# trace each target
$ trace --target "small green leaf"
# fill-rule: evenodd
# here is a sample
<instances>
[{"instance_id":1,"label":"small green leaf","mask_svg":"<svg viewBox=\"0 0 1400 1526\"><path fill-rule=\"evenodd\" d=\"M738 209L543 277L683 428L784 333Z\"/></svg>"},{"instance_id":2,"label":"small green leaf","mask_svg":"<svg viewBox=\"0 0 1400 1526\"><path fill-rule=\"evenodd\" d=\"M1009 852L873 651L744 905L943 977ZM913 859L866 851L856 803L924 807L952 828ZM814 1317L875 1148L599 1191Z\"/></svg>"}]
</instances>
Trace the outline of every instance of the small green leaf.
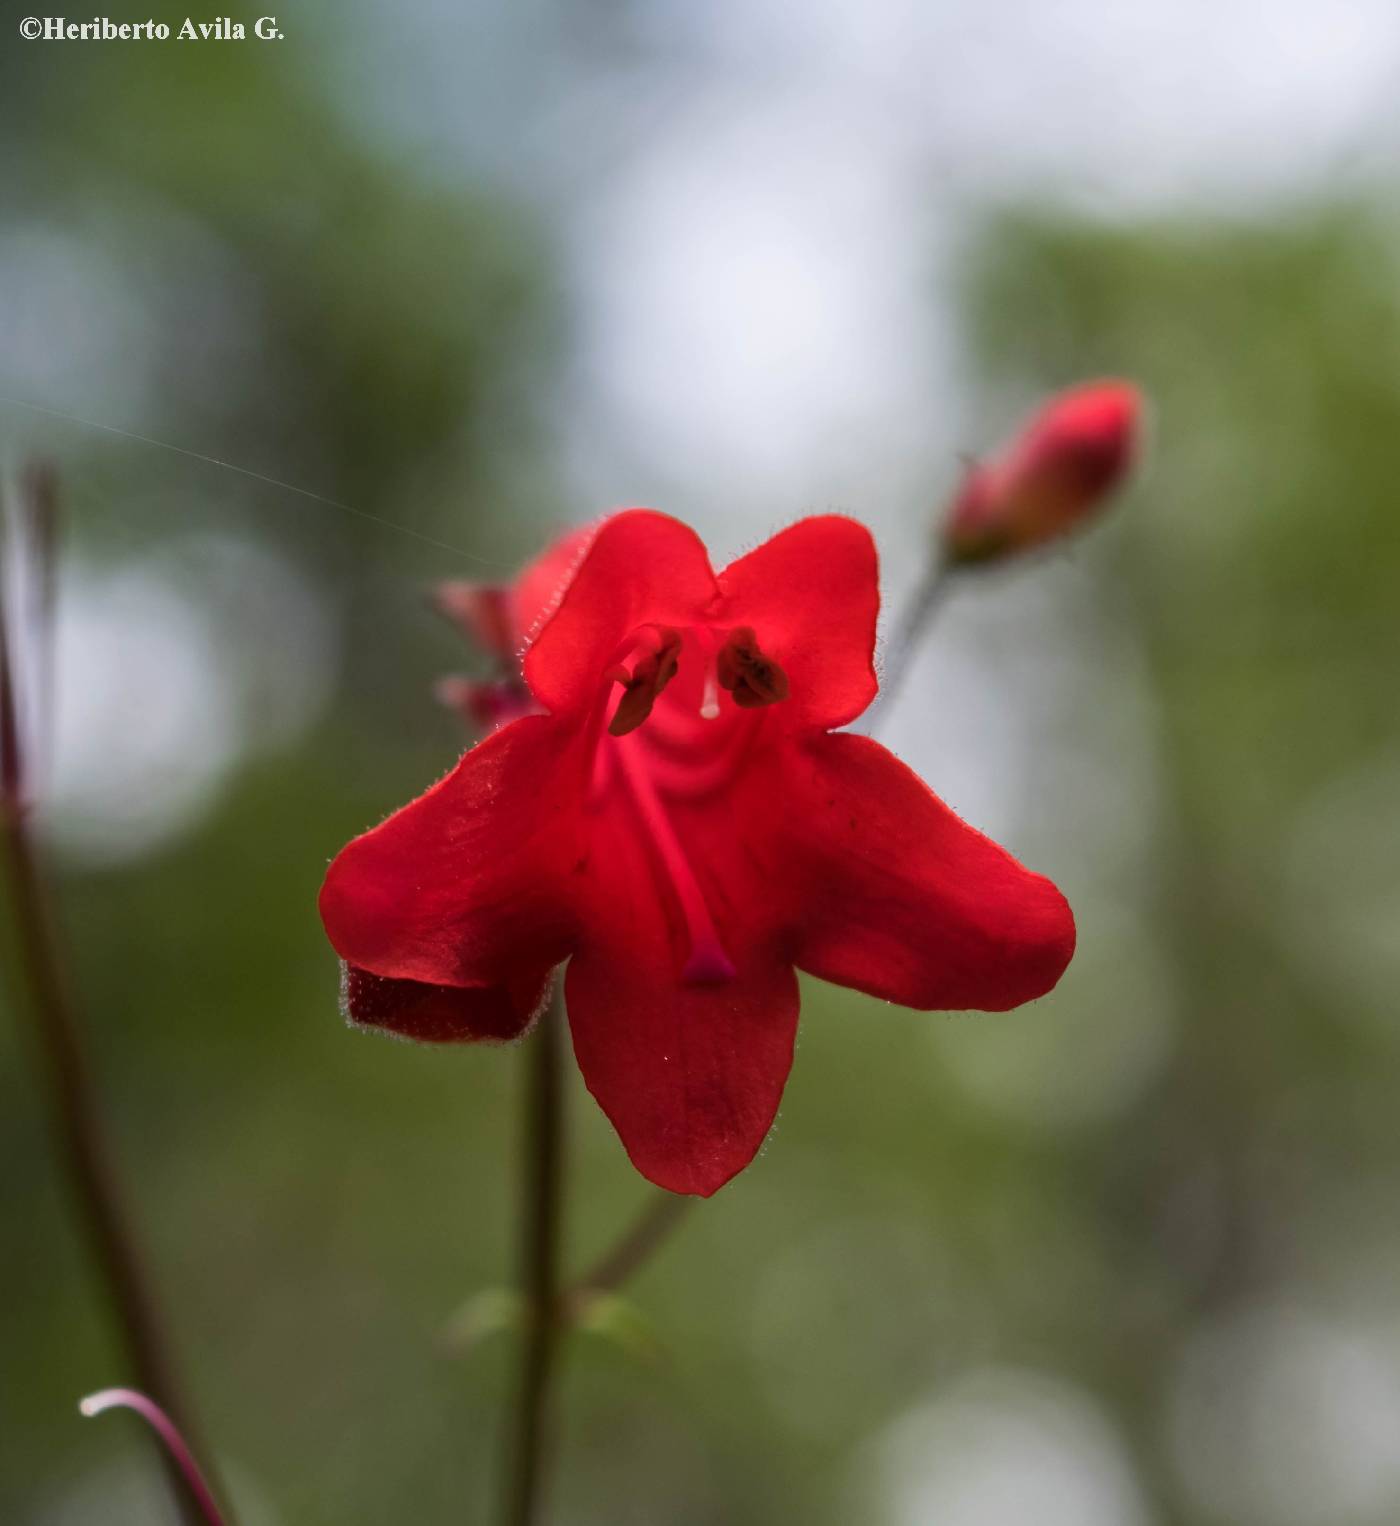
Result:
<instances>
[{"instance_id":1,"label":"small green leaf","mask_svg":"<svg viewBox=\"0 0 1400 1526\"><path fill-rule=\"evenodd\" d=\"M598 1337L617 1346L632 1358L649 1363L659 1363L665 1359L666 1351L649 1317L633 1303L614 1293L583 1293L573 1311L573 1324L583 1333Z\"/></svg>"},{"instance_id":2,"label":"small green leaf","mask_svg":"<svg viewBox=\"0 0 1400 1526\"><path fill-rule=\"evenodd\" d=\"M495 1287L482 1290L465 1301L450 1318L442 1333L442 1343L445 1350L453 1356L465 1356L490 1337L506 1332L515 1333L524 1327L527 1315L526 1301L517 1289Z\"/></svg>"}]
</instances>

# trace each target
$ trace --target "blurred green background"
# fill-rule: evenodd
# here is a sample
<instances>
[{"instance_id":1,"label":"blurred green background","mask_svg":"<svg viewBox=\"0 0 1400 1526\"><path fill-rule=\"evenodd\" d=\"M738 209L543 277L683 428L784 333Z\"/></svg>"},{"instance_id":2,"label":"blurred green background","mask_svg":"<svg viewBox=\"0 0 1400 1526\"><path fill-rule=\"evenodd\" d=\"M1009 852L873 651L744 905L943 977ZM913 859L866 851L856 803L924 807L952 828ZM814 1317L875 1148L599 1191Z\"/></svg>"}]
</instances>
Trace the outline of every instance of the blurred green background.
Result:
<instances>
[{"instance_id":1,"label":"blurred green background","mask_svg":"<svg viewBox=\"0 0 1400 1526\"><path fill-rule=\"evenodd\" d=\"M440 1337L455 1308L513 1268L519 1051L421 1050L347 1032L314 898L330 855L449 766L462 740L430 684L472 661L423 601L435 578L503 576L549 532L620 502L649 500L693 520L725 558L805 510L844 507L875 524L897 604L965 450L988 449L1043 390L1100 373L1136 377L1156 405L1151 469L1102 526L1051 559L966 580L890 720L890 740L954 805L1064 887L1079 917L1080 954L1052 998L1008 1016L921 1016L808 982L797 1061L777 1128L756 1164L691 1218L629 1290L662 1355L580 1335L569 1347L551 1520L612 1526L872 1522L901 1526L1379 1526L1400 1519L1399 707L1400 235L1390 165L1400 22L1384 5L1344 5L1310 48L1322 9L1241 7L1201 57L1202 7L1072 5L1055 30L1021 5L993 23L971 8L721 6L702 19L656 0L476 12L300 2L280 44L31 44L0 38L0 421L7 470L40 451L60 464L67 515L54 758L42 816L76 983L117 1151L202 1419L246 1524L487 1521L512 1375L509 1335L454 1359ZM40 1110L6 922L0 1055L0 1519L73 1525L161 1520L159 1485L133 1421L79 1422L76 1398L122 1376ZM568 1249L581 1268L648 1198L603 1119L571 1077Z\"/></svg>"}]
</instances>

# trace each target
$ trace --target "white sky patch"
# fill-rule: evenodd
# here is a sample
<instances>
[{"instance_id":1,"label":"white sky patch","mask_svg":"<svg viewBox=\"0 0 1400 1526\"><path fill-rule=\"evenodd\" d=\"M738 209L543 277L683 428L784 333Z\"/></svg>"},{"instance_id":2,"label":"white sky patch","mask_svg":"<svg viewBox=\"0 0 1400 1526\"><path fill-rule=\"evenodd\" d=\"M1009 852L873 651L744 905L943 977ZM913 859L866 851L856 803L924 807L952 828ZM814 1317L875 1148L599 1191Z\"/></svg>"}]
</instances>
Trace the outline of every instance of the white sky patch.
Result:
<instances>
[{"instance_id":1,"label":"white sky patch","mask_svg":"<svg viewBox=\"0 0 1400 1526\"><path fill-rule=\"evenodd\" d=\"M230 396L257 391L263 330L254 291L229 250L214 233L162 201L128 194L121 202L96 199L66 207L62 218L17 224L0 236L0 419L8 416L19 439L30 440L44 421L19 403L75 414L111 428L161 433L165 425L163 398L171 378L178 378L182 412L219 413Z\"/></svg>"},{"instance_id":2,"label":"white sky patch","mask_svg":"<svg viewBox=\"0 0 1400 1526\"><path fill-rule=\"evenodd\" d=\"M895 1526L1133 1526L1150 1526L1151 1519L1126 1449L1101 1408L1090 1396L1067 1383L1037 1373L989 1368L966 1377L926 1405L903 1416L878 1439L853 1492L860 1503L849 1518Z\"/></svg>"},{"instance_id":3,"label":"white sky patch","mask_svg":"<svg viewBox=\"0 0 1400 1526\"><path fill-rule=\"evenodd\" d=\"M487 171L539 202L560 227L580 321L566 418L583 516L676 483L693 517L752 521L841 502L897 532L891 461L923 451L949 454L959 446L955 294L942 258L967 229L976 207L1029 194L1114 216L1187 206L1229 213L1385 173L1400 125L1400 12L1391 1L1179 0L952 3L730 0L702 7L643 0L583 32L540 4L484 16L440 0L389 20L360 1L358 45L337 62L357 114L457 175ZM367 72L357 61L382 45L399 64ZM923 505L903 504L906 547Z\"/></svg>"},{"instance_id":4,"label":"white sky patch","mask_svg":"<svg viewBox=\"0 0 1400 1526\"><path fill-rule=\"evenodd\" d=\"M176 835L200 815L239 750L232 696L223 676L214 633L188 598L146 568L129 568L105 575L67 576L57 620L56 740L53 785L43 800L44 817L65 851L88 860L115 861L140 856Z\"/></svg>"},{"instance_id":5,"label":"white sky patch","mask_svg":"<svg viewBox=\"0 0 1400 1526\"><path fill-rule=\"evenodd\" d=\"M1232 1313L1201 1329L1188 1344L1176 1376L1169 1407L1169 1436L1178 1471L1199 1508L1210 1515L1243 1526L1391 1526L1400 1511L1400 1349L1390 1326L1338 1321L1295 1306L1260 1304Z\"/></svg>"},{"instance_id":6,"label":"white sky patch","mask_svg":"<svg viewBox=\"0 0 1400 1526\"><path fill-rule=\"evenodd\" d=\"M100 574L69 563L59 589L56 653L55 753L51 781L38 781L43 819L65 853L91 862L116 862L146 855L181 835L212 805L233 769L250 753L290 742L318 717L330 687L335 653L334 622L310 588L270 551L228 538L198 536L175 540L153 557L135 559Z\"/></svg>"},{"instance_id":7,"label":"white sky patch","mask_svg":"<svg viewBox=\"0 0 1400 1526\"><path fill-rule=\"evenodd\" d=\"M910 237L892 143L866 144L867 123L813 118L789 98L755 104L720 93L695 100L689 115L672 123L672 138L606 189L580 225L577 244L585 326L579 393L588 439L599 439L590 397L604 415L601 439L625 436L647 471L693 466L712 495L707 517L731 525L749 504L780 517L833 501L857 481L852 464L916 449L927 425L909 419L909 401L929 398L935 386L928 347L908 343L912 316L927 305L905 300L920 283L929 257L923 240Z\"/></svg>"}]
</instances>

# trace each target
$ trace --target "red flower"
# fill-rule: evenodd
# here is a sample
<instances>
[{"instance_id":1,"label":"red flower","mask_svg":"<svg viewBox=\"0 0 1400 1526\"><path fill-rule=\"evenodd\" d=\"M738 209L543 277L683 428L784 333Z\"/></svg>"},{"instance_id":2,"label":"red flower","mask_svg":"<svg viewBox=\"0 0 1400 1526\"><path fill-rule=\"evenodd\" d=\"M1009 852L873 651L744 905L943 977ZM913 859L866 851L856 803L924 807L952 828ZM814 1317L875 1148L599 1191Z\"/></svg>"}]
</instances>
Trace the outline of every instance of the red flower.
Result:
<instances>
[{"instance_id":1,"label":"red flower","mask_svg":"<svg viewBox=\"0 0 1400 1526\"><path fill-rule=\"evenodd\" d=\"M772 1123L791 1063L799 1000L794 968L916 1008L1007 1010L1053 987L1074 950L1073 918L1059 891L953 815L912 772L872 739L833 731L855 719L876 695L877 558L867 530L840 516L805 519L716 575L695 533L655 511L627 510L527 571L515 593L537 628L524 657L524 678L541 711L499 728L422 797L346 847L330 867L319 904L330 939L345 962L350 1018L428 1040L510 1038L529 1026L554 966L567 959L566 1001L576 1054L585 1078L642 1173L672 1191L710 1195L752 1159Z\"/></svg>"},{"instance_id":2,"label":"red flower","mask_svg":"<svg viewBox=\"0 0 1400 1526\"><path fill-rule=\"evenodd\" d=\"M972 467L950 509L943 530L945 550L953 562L985 561L1039 545L1070 531L1104 503L1130 472L1140 448L1143 398L1134 385L1116 380L1084 384L1055 395L1031 418L993 460Z\"/></svg>"},{"instance_id":3,"label":"red flower","mask_svg":"<svg viewBox=\"0 0 1400 1526\"><path fill-rule=\"evenodd\" d=\"M450 580L437 585L432 595L436 608L454 623L479 651L494 662L498 676L477 680L449 674L434 685L437 699L460 716L470 732L484 734L537 710L520 668L520 654L562 590L591 533L583 529L562 537L525 570L514 586Z\"/></svg>"}]
</instances>

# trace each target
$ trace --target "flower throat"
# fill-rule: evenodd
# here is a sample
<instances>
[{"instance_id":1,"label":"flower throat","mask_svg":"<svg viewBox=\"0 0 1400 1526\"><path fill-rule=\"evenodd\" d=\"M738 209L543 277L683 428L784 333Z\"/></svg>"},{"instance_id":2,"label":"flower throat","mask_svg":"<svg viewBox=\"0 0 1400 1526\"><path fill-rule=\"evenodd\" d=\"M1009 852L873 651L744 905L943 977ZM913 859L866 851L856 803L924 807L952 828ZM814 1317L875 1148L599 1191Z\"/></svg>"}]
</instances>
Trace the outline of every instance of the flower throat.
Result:
<instances>
[{"instance_id":1,"label":"flower throat","mask_svg":"<svg viewBox=\"0 0 1400 1526\"><path fill-rule=\"evenodd\" d=\"M667 626L645 626L632 633L618 662L608 669L607 733L615 742L601 739L595 762L595 796L606 790L615 766L650 848L652 862L684 924L689 949L680 976L688 984L717 984L735 978L736 970L723 945L702 888L667 808L667 800L696 799L721 788L733 775L751 741L760 710L788 698L789 683L781 666L763 652L751 627L737 627L726 631L703 627L686 632ZM704 662L699 702L692 710L677 697L658 707L658 700L679 671L687 648Z\"/></svg>"}]
</instances>

